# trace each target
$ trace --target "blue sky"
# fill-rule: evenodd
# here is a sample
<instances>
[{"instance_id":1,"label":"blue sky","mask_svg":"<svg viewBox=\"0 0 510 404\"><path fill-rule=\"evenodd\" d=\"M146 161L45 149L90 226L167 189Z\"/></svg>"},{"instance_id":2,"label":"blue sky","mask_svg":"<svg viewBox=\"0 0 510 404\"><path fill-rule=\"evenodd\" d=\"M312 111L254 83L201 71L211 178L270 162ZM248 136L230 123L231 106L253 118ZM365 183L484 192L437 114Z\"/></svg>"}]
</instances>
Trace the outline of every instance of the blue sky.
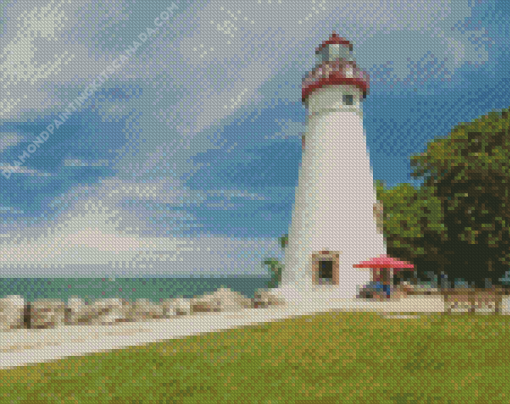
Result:
<instances>
[{"instance_id":1,"label":"blue sky","mask_svg":"<svg viewBox=\"0 0 510 404\"><path fill-rule=\"evenodd\" d=\"M305 129L306 110L301 102L301 79L315 64L315 48L334 31L352 42L357 64L371 75L371 89L364 103L364 122L374 177L390 185L411 182L409 156L424 151L429 141L447 134L454 126L510 105L509 77L510 69L510 1L454 1L357 0L344 2L267 0L245 2L217 1L110 1L105 5L94 1L6 1L0 7L0 167L8 170L44 130L148 28L156 29L155 18L161 16L159 28L118 69L41 144L9 178L0 175L0 269L2 276L43 277L136 276L142 274L267 274L260 261L269 256L283 258L276 238L288 231L301 157L301 135ZM172 11L168 19L161 13L170 7Z\"/></svg>"}]
</instances>

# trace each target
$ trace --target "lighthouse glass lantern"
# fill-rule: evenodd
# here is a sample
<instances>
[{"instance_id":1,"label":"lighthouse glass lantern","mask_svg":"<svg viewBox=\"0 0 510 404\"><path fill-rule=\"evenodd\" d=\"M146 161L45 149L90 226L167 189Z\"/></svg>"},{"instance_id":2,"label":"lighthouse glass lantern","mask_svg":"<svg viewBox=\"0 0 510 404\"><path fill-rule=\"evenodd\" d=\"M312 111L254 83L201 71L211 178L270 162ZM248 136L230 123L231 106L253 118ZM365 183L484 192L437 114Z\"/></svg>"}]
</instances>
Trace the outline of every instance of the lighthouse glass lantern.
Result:
<instances>
[{"instance_id":1,"label":"lighthouse glass lantern","mask_svg":"<svg viewBox=\"0 0 510 404\"><path fill-rule=\"evenodd\" d=\"M376 197L363 124L363 101L369 90L369 77L364 71L358 68L352 55L353 47L350 42L334 33L315 50L320 62L302 79L302 100L307 110L306 129L302 142L304 148L306 138L306 152L303 153L296 190L288 241L285 253L285 267L278 293L285 297L302 296L305 290L333 293L333 297L354 298L361 287L370 281L370 273L357 270L353 265L387 252L384 237L378 230L374 215Z\"/></svg>"},{"instance_id":2,"label":"lighthouse glass lantern","mask_svg":"<svg viewBox=\"0 0 510 404\"><path fill-rule=\"evenodd\" d=\"M330 61L337 61L342 60L351 62L353 61L352 46L345 46L341 44L328 44L327 46L320 48L316 56L317 58L317 63L319 64Z\"/></svg>"}]
</instances>

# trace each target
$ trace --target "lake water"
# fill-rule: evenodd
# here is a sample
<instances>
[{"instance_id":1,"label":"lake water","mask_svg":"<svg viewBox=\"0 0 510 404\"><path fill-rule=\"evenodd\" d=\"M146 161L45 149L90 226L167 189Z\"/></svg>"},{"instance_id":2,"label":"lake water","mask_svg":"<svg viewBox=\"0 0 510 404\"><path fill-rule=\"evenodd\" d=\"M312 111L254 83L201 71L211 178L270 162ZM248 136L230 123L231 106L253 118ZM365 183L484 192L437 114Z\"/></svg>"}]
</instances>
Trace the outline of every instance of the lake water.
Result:
<instances>
[{"instance_id":1,"label":"lake water","mask_svg":"<svg viewBox=\"0 0 510 404\"><path fill-rule=\"evenodd\" d=\"M102 298L122 298L132 301L140 298L144 298L154 302L159 302L163 299L178 297L190 298L212 292L223 286L252 299L255 291L260 288L267 288L270 278L265 276L259 277L236 277L222 278L218 277L178 278L141 277L133 278L0 278L0 298L10 295L21 295L27 301L31 302L37 299L46 298L59 299L67 303L69 297L76 296L90 302Z\"/></svg>"}]
</instances>

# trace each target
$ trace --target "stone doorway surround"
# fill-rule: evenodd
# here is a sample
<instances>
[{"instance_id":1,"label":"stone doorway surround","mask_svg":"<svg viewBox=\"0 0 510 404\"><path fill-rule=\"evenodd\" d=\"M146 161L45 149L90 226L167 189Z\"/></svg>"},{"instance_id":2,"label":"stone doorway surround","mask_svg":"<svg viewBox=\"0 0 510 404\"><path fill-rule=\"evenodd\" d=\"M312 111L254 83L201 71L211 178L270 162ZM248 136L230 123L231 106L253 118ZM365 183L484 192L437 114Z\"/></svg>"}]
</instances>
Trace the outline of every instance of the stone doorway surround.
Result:
<instances>
[{"instance_id":1,"label":"stone doorway surround","mask_svg":"<svg viewBox=\"0 0 510 404\"><path fill-rule=\"evenodd\" d=\"M323 250L325 251L313 252L312 255L312 281L313 285L320 285L319 274L319 261L333 261L332 276L332 285L339 285L339 255L342 253L338 251L331 251Z\"/></svg>"}]
</instances>

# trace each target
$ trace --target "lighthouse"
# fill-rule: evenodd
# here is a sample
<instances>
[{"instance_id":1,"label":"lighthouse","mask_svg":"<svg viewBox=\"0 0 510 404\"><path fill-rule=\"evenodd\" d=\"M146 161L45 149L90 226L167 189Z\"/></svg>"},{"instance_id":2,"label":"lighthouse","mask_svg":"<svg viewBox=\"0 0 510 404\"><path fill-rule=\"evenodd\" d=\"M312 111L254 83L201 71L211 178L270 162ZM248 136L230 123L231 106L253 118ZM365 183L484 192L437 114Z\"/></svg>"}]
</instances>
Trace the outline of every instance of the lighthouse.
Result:
<instances>
[{"instance_id":1,"label":"lighthouse","mask_svg":"<svg viewBox=\"0 0 510 404\"><path fill-rule=\"evenodd\" d=\"M302 140L303 152L285 255L285 264L279 288L274 291L286 297L299 296L306 292L326 292L333 297L344 298L355 298L360 287L370 281L370 272L353 267L353 265L386 253L385 239L375 216L381 213L377 203L363 123L363 102L369 91L369 78L367 73L357 67L352 52L354 47L349 41L334 34L317 48L317 63L314 69L304 77L302 87L302 100L307 110L306 131Z\"/></svg>"}]
</instances>

